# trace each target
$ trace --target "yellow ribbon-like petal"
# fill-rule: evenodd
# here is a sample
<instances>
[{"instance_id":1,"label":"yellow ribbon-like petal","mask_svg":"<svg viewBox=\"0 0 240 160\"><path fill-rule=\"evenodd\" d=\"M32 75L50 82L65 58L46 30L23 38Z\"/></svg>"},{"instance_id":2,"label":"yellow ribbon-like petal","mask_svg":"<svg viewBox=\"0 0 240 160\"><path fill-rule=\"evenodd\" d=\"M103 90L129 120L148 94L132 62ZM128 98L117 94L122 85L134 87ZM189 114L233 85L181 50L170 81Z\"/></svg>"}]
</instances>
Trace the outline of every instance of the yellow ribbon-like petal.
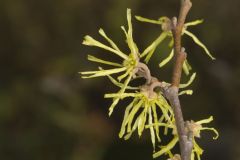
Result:
<instances>
[{"instance_id":1,"label":"yellow ribbon-like petal","mask_svg":"<svg viewBox=\"0 0 240 160\"><path fill-rule=\"evenodd\" d=\"M172 149L176 144L178 142L178 138L176 135L167 146L165 146L159 151L153 154L153 158L156 158L166 153Z\"/></svg>"},{"instance_id":2,"label":"yellow ribbon-like petal","mask_svg":"<svg viewBox=\"0 0 240 160\"><path fill-rule=\"evenodd\" d=\"M89 76L82 76L82 78L91 78L103 76L109 75L122 72L126 70L128 68L124 67L121 67L123 68L118 68L106 70L94 71L90 71L80 72L82 75L93 74Z\"/></svg>"},{"instance_id":3,"label":"yellow ribbon-like petal","mask_svg":"<svg viewBox=\"0 0 240 160\"><path fill-rule=\"evenodd\" d=\"M162 23L162 22L158 20L154 20L146 18L139 16L135 16L135 17L138 21L150 23L155 24L161 25Z\"/></svg>"},{"instance_id":4,"label":"yellow ribbon-like petal","mask_svg":"<svg viewBox=\"0 0 240 160\"><path fill-rule=\"evenodd\" d=\"M203 23L204 20L202 19L198 19L200 20L197 20L185 23L184 25L185 27L198 25L199 24Z\"/></svg>"},{"instance_id":5,"label":"yellow ribbon-like petal","mask_svg":"<svg viewBox=\"0 0 240 160\"><path fill-rule=\"evenodd\" d=\"M202 48L203 48L207 55L213 60L215 60L215 59L211 54L205 45L192 33L186 30L184 30L184 33L191 37L195 43L201 47Z\"/></svg>"},{"instance_id":6,"label":"yellow ribbon-like petal","mask_svg":"<svg viewBox=\"0 0 240 160\"><path fill-rule=\"evenodd\" d=\"M113 66L120 67L124 67L120 64L116 63L104 60L98 58L91 55L88 55L88 60L94 62L100 63Z\"/></svg>"},{"instance_id":7,"label":"yellow ribbon-like petal","mask_svg":"<svg viewBox=\"0 0 240 160\"><path fill-rule=\"evenodd\" d=\"M123 53L108 46L107 46L100 42L94 39L90 36L88 36L88 35L84 37L84 40L82 44L90 46L95 46L109 51L116 54L117 55L124 59L128 59L128 56Z\"/></svg>"}]
</instances>

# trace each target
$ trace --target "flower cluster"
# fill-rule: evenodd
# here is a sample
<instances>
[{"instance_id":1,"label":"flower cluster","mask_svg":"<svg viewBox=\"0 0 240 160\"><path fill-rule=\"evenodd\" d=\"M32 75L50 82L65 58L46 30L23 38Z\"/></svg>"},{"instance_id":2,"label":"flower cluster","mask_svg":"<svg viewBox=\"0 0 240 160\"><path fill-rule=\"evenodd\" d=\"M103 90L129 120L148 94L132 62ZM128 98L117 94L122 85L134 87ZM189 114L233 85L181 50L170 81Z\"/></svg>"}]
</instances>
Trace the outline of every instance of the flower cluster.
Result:
<instances>
[{"instance_id":1,"label":"flower cluster","mask_svg":"<svg viewBox=\"0 0 240 160\"><path fill-rule=\"evenodd\" d=\"M119 135L120 138L129 139L135 131L141 136L144 130L149 129L153 148L153 157L155 158L165 154L168 154L171 159L176 159L176 155L174 156L171 151L179 140L178 136L176 132L176 128L173 110L165 97L164 92L171 84L163 81L160 81L156 78L152 76L146 64L140 61L144 58L145 62L148 63L157 46L167 37L172 37L170 26L170 21L167 17L163 17L156 21L137 16L136 18L141 21L157 24L161 25L163 30L159 37L155 40L141 53L138 48L133 39L133 34L131 10L127 8L127 13L128 31L122 26L121 28L125 34L126 40L130 53L124 53L119 48L106 34L101 28L98 33L110 44L106 45L96 40L89 35L85 36L83 43L84 45L93 46L103 49L116 56L120 57L123 61L119 62L114 62L98 58L88 54L88 61L93 61L112 68L105 70L103 66L99 67L97 71L90 71L80 72L83 78L107 77L115 86L119 88L118 93L108 93L103 97L112 99L112 103L109 109L109 116L112 114L115 107L122 100L128 99L130 102L126 107ZM200 137L200 131L205 130L212 130L216 133L218 132L212 128L202 127L202 124L212 122L212 116L208 119L196 122L190 121L186 128L193 132L193 142L194 146L192 152L192 160L194 160L195 154L199 160L203 150L196 144L195 137ZM194 42L201 46L211 58L213 58L207 49L191 32L187 31L187 27L201 23L203 21L193 21L195 22L186 23L183 30L183 34L186 34L193 38ZM188 82L184 84L180 84L179 88L184 90L179 91L179 95L186 94L191 95L193 91L186 88L192 83L196 76L194 72L190 77ZM147 80L145 84L134 87L130 85L132 81L139 77L143 77ZM169 134L173 136L172 140L167 145L163 146L164 142L162 142L161 135L167 135ZM169 56L159 64L161 67L171 60L173 53L173 49ZM190 66L185 60L184 65L184 69L187 74L189 74ZM160 144L160 150L156 152L157 148ZM170 47L172 47L174 43L170 42ZM159 133L162 131L163 129L163 133Z\"/></svg>"}]
</instances>

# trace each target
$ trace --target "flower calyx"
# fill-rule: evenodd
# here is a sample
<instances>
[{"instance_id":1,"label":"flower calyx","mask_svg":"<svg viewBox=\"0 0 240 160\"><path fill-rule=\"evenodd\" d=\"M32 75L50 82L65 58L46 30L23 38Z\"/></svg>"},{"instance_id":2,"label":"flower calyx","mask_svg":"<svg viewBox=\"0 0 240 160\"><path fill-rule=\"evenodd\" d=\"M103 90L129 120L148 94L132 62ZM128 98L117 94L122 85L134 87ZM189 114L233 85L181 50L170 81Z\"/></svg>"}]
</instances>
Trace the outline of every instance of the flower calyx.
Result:
<instances>
[{"instance_id":1,"label":"flower calyx","mask_svg":"<svg viewBox=\"0 0 240 160\"><path fill-rule=\"evenodd\" d=\"M175 154L172 158L166 159L169 160L181 160L181 156L179 154Z\"/></svg>"},{"instance_id":2,"label":"flower calyx","mask_svg":"<svg viewBox=\"0 0 240 160\"><path fill-rule=\"evenodd\" d=\"M202 127L202 125L200 124L195 123L192 119L191 121L186 121L185 124L185 128L187 133L192 133L193 136L199 138L200 138L200 131Z\"/></svg>"}]
</instances>

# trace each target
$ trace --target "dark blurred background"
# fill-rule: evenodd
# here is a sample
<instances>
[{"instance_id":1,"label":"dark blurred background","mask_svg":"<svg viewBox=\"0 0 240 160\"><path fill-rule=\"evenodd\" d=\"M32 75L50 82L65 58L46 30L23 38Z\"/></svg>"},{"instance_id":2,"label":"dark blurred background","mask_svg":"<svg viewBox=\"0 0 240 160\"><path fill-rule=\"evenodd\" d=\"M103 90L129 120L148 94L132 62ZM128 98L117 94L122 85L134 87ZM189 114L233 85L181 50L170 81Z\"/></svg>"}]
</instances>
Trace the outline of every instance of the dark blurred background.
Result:
<instances>
[{"instance_id":1,"label":"dark blurred background","mask_svg":"<svg viewBox=\"0 0 240 160\"><path fill-rule=\"evenodd\" d=\"M84 35L88 34L98 39L102 38L96 33L101 26L105 31L123 50L127 49L120 26L126 24L126 8L131 8L133 14L156 19L163 15L171 17L178 14L179 0L31 0L0 0L0 6L0 123L0 160L7 160L130 160L134 159L142 160L151 159L152 148L149 137L148 132L139 140L136 134L130 141L118 140L118 133L123 115L124 107L118 106L112 116L108 118L108 107L112 101L103 98L104 92L113 92L117 89L105 78L86 80L81 79L78 72L96 68L97 64L89 63L86 59L86 55L90 53L94 55L109 55L99 49L81 45ZM239 41L240 17L240 1L234 0L221 0L201 1L193 0L193 7L188 18L189 21L204 18L205 22L202 25L190 28L208 47L217 60L212 62L206 55L203 50L194 44L190 38L185 37L184 45L187 49L189 61L197 74L197 78L192 86L195 92L192 96L185 96L181 97L185 118L196 120L207 118L212 115L216 118L211 125L218 129L221 137L216 141L212 141L212 133L203 133L200 144L205 150L204 154L202 159L235 160L240 160L240 93L240 45ZM134 18L133 22L134 32L134 38L141 51L160 34L160 26L137 22ZM161 54L155 54L151 62L152 72L161 79L170 80L171 65L160 70L157 65L166 55L169 49L159 46L159 52L167 51Z\"/></svg>"}]
</instances>

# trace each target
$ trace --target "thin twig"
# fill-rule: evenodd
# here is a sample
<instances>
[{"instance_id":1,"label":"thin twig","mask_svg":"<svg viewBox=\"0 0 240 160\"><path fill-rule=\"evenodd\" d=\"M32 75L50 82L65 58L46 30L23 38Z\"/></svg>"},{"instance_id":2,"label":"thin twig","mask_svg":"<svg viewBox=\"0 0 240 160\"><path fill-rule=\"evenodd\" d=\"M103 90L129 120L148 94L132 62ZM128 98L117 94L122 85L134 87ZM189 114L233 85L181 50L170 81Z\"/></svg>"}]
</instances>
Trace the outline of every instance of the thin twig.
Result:
<instances>
[{"instance_id":1,"label":"thin twig","mask_svg":"<svg viewBox=\"0 0 240 160\"><path fill-rule=\"evenodd\" d=\"M175 16L172 20L172 32L174 39L174 52L175 60L173 72L172 77L172 84L170 88L166 91L166 96L168 99L173 109L175 118L175 121L179 138L180 147L181 153L181 160L190 160L193 143L192 145L192 134L187 132L185 128L183 116L181 108L181 106L178 95L178 89L181 77L183 63L186 58L186 54L185 49L181 47L181 39L182 31L185 21L187 15L192 5L191 1L189 0L181 0L181 6L178 19Z\"/></svg>"},{"instance_id":2,"label":"thin twig","mask_svg":"<svg viewBox=\"0 0 240 160\"><path fill-rule=\"evenodd\" d=\"M141 62L138 62L138 64L136 68L136 74L138 74L140 76L145 78L146 79L146 83L149 84L151 81L152 77L149 69L147 65Z\"/></svg>"}]
</instances>

